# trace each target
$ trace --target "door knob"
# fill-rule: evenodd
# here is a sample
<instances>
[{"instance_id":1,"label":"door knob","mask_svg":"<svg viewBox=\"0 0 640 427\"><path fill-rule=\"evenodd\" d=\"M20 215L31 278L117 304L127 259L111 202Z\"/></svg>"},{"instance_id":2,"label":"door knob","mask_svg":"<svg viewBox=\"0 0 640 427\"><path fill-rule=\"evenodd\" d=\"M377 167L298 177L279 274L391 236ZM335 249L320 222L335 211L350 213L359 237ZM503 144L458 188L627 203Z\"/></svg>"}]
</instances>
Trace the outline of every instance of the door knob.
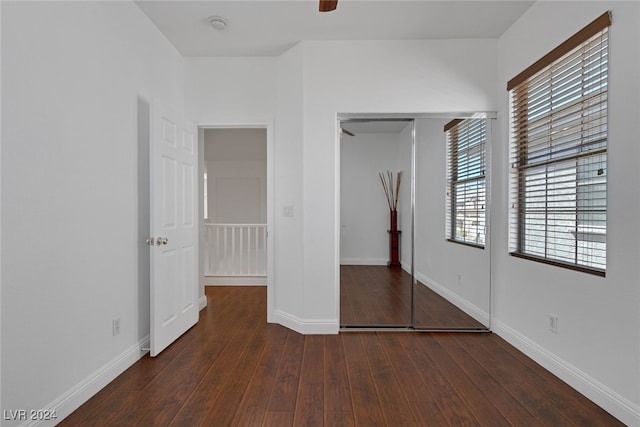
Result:
<instances>
[{"instance_id":1,"label":"door knob","mask_svg":"<svg viewBox=\"0 0 640 427\"><path fill-rule=\"evenodd\" d=\"M161 245L167 245L168 243L168 238L164 237L159 237L155 239L155 245L160 246ZM154 244L154 238L147 238L146 241L147 244L151 246L153 246Z\"/></svg>"}]
</instances>

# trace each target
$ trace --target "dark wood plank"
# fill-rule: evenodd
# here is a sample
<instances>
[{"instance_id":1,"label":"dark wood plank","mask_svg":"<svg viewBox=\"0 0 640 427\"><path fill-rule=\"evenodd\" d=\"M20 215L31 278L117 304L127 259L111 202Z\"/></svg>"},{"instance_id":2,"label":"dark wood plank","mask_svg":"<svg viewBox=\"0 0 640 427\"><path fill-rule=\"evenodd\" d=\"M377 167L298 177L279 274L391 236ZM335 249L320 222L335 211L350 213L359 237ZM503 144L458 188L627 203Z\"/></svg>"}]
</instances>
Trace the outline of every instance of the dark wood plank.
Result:
<instances>
[{"instance_id":1,"label":"dark wood plank","mask_svg":"<svg viewBox=\"0 0 640 427\"><path fill-rule=\"evenodd\" d=\"M263 351L255 372L245 392L242 397L238 410L233 420L233 425L246 426L255 426L262 425L269 402L271 391L275 382L275 373L282 358L284 347L284 343L278 342L279 343L266 345Z\"/></svg>"},{"instance_id":2,"label":"dark wood plank","mask_svg":"<svg viewBox=\"0 0 640 427\"><path fill-rule=\"evenodd\" d=\"M421 344L430 357L437 365L439 369L462 399L481 425L509 426L510 424L503 414L494 406L493 399L489 399L485 390L478 387L469 377L465 372L465 366L471 362L464 360L460 360L460 364L450 356L450 353L445 349L449 349L453 352L456 351L457 343L454 339L452 334L434 334L427 340L421 340Z\"/></svg>"},{"instance_id":3,"label":"dark wood plank","mask_svg":"<svg viewBox=\"0 0 640 427\"><path fill-rule=\"evenodd\" d=\"M282 412L293 413L295 410L297 394L305 340L303 336L291 330L287 336L283 356L278 367L275 381L272 388L270 401L268 407L268 411L278 413Z\"/></svg>"},{"instance_id":4,"label":"dark wood plank","mask_svg":"<svg viewBox=\"0 0 640 427\"><path fill-rule=\"evenodd\" d=\"M411 322L412 286L412 276L400 268L389 268L385 266L357 265L341 265L340 270L340 293L341 297L340 322L343 327L394 327L409 326ZM418 282L414 289L415 327L426 329L442 329L446 328L467 329L485 329L483 325L422 283Z\"/></svg>"},{"instance_id":5,"label":"dark wood plank","mask_svg":"<svg viewBox=\"0 0 640 427\"><path fill-rule=\"evenodd\" d=\"M385 425L385 420L382 408L373 377L366 355L364 346L362 342L362 333L351 333L343 335L343 343L345 351L347 367L354 413L356 420L356 424L370 426Z\"/></svg>"},{"instance_id":6,"label":"dark wood plank","mask_svg":"<svg viewBox=\"0 0 640 427\"><path fill-rule=\"evenodd\" d=\"M457 345L453 345L450 339L447 341L440 340L441 347L448 353L451 358L483 394L491 397L491 402L509 422L516 419L527 420L533 416L522 406L519 401L504 388L499 381L492 376L483 365L479 363L465 348L464 343L465 339L476 339L470 334L462 333L464 334L452 334L447 337L453 339Z\"/></svg>"},{"instance_id":7,"label":"dark wood plank","mask_svg":"<svg viewBox=\"0 0 640 427\"><path fill-rule=\"evenodd\" d=\"M388 268L384 266L341 266L341 324L349 326L406 326L410 324L411 282L411 277L398 268Z\"/></svg>"},{"instance_id":8,"label":"dark wood plank","mask_svg":"<svg viewBox=\"0 0 640 427\"><path fill-rule=\"evenodd\" d=\"M313 335L305 337L305 344L303 354L301 373L294 417L294 425L299 426L314 426L323 425L324 415L324 348L322 336Z\"/></svg>"},{"instance_id":9,"label":"dark wood plank","mask_svg":"<svg viewBox=\"0 0 640 427\"><path fill-rule=\"evenodd\" d=\"M210 354L211 363L209 369L191 395L171 423L172 426L195 425L208 412L216 398L221 392L238 360L233 358ZM241 354L255 332L252 328L248 327L250 323L246 320L251 318L246 314L239 323L233 324L221 329L216 335L220 337L220 342L226 342L222 350L227 354Z\"/></svg>"},{"instance_id":10,"label":"dark wood plank","mask_svg":"<svg viewBox=\"0 0 640 427\"><path fill-rule=\"evenodd\" d=\"M426 284L419 282L414 288L415 311L414 318L414 325L417 328L430 329L483 329L486 327L476 320L435 292Z\"/></svg>"},{"instance_id":11,"label":"dark wood plank","mask_svg":"<svg viewBox=\"0 0 640 427\"><path fill-rule=\"evenodd\" d=\"M491 373L494 378L502 384L504 388L518 400L539 422L548 423L555 426L569 426L574 424L567 417L555 408L551 401L546 398L547 391L534 381L533 385L528 379L530 375L527 368L517 362L505 352L498 352L488 351L484 346L484 342L490 342L491 334L478 341L477 337L471 336L464 340L464 344L470 354Z\"/></svg>"},{"instance_id":12,"label":"dark wood plank","mask_svg":"<svg viewBox=\"0 0 640 427\"><path fill-rule=\"evenodd\" d=\"M418 425L409 406L403 389L396 376L393 368L380 342L377 334L367 334L362 336L363 343L374 381L379 396L382 409L387 425L402 426L416 426Z\"/></svg>"},{"instance_id":13,"label":"dark wood plank","mask_svg":"<svg viewBox=\"0 0 640 427\"><path fill-rule=\"evenodd\" d=\"M569 417L574 424L581 426L605 426L612 425L623 426L624 424L616 421L612 422L610 414L582 395L578 393L574 389L516 349L501 338L492 333L491 341L501 347L515 361L519 362L529 375L527 377L531 383L546 390L545 397L562 413ZM492 352L493 345L484 348Z\"/></svg>"},{"instance_id":14,"label":"dark wood plank","mask_svg":"<svg viewBox=\"0 0 640 427\"><path fill-rule=\"evenodd\" d=\"M262 426L267 427L282 427L293 426L294 412L271 411L267 411Z\"/></svg>"},{"instance_id":15,"label":"dark wood plank","mask_svg":"<svg viewBox=\"0 0 640 427\"><path fill-rule=\"evenodd\" d=\"M238 410L244 394L253 376L266 345L264 325L260 325L255 331L254 335L250 339L240 355L237 354L232 356L236 361L231 371L220 392L213 401L211 407L203 419L203 425L230 425Z\"/></svg>"},{"instance_id":16,"label":"dark wood plank","mask_svg":"<svg viewBox=\"0 0 640 427\"><path fill-rule=\"evenodd\" d=\"M433 334L422 334L420 335L407 335L399 337L400 342L409 354L414 365L417 369L422 379L428 386L433 398L443 415L449 425L454 426L475 426L480 425L478 421L474 416L472 412L441 370L438 365L439 359L434 360L425 351L421 341L433 339Z\"/></svg>"},{"instance_id":17,"label":"dark wood plank","mask_svg":"<svg viewBox=\"0 0 640 427\"><path fill-rule=\"evenodd\" d=\"M412 413L420 425L429 426L443 426L448 424L435 400L429 387L422 381L419 370L414 365L409 355L402 346L396 334L387 333L385 334L380 334L380 340L388 357L396 375L402 385L402 388L409 403Z\"/></svg>"},{"instance_id":18,"label":"dark wood plank","mask_svg":"<svg viewBox=\"0 0 640 427\"><path fill-rule=\"evenodd\" d=\"M444 334L401 332L370 333L352 332L329 336L303 336L281 326L266 324L266 289L262 287L215 287L206 289L209 305L201 313L200 322L158 357L141 359L58 425L65 426L109 425L114 426L144 425L203 426L215 425L312 426L396 425L447 426L475 425L490 426L509 424L515 426L621 426L620 422L494 334Z\"/></svg>"},{"instance_id":19,"label":"dark wood plank","mask_svg":"<svg viewBox=\"0 0 640 427\"><path fill-rule=\"evenodd\" d=\"M324 394L325 413L328 415L325 418L325 424L329 425L354 423L354 419L350 388L344 348L342 339L342 335L332 335L324 337L324 344L325 348L324 357L325 370L324 371L324 381L325 385Z\"/></svg>"}]
</instances>

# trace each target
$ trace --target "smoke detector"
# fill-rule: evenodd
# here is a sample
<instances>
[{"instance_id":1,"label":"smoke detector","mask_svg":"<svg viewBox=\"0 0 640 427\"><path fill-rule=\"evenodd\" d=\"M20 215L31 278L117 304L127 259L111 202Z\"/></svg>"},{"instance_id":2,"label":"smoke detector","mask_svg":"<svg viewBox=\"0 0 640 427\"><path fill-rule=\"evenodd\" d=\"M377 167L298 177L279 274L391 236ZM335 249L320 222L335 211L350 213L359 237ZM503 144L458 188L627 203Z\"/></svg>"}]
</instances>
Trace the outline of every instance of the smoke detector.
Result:
<instances>
[{"instance_id":1,"label":"smoke detector","mask_svg":"<svg viewBox=\"0 0 640 427\"><path fill-rule=\"evenodd\" d=\"M209 18L209 25L214 29L219 31L223 31L227 29L228 27L228 21L226 18L219 16L213 16Z\"/></svg>"}]
</instances>

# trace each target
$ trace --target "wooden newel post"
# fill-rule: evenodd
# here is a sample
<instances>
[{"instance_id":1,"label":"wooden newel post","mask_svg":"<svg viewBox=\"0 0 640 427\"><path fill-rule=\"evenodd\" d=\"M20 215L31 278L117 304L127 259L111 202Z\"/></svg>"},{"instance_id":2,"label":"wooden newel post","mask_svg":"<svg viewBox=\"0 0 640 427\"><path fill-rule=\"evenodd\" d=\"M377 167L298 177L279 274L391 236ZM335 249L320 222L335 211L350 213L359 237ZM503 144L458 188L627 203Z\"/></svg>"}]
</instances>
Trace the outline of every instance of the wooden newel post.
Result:
<instances>
[{"instance_id":1,"label":"wooden newel post","mask_svg":"<svg viewBox=\"0 0 640 427\"><path fill-rule=\"evenodd\" d=\"M400 249L400 237L401 231L398 230L397 225L397 210L390 210L390 229L388 230L389 236L389 243L390 259L386 266L391 267L400 267L401 265L399 261Z\"/></svg>"}]
</instances>

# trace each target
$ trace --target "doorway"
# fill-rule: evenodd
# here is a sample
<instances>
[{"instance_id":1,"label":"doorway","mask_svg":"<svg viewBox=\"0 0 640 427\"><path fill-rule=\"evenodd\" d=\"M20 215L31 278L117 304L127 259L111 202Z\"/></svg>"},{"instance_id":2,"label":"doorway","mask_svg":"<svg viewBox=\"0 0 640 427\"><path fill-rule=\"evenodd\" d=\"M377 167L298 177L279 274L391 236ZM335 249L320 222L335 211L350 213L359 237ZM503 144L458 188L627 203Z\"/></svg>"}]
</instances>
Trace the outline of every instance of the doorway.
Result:
<instances>
[{"instance_id":1,"label":"doorway","mask_svg":"<svg viewBox=\"0 0 640 427\"><path fill-rule=\"evenodd\" d=\"M404 329L438 331L488 331L490 327L491 296L490 275L490 238L481 248L460 245L447 239L445 228L447 217L447 137L444 128L450 121L475 120L490 123L494 115L487 113L447 113L409 116L345 114L339 117L340 141L340 330L381 329ZM402 176L397 193L398 200L399 264L394 264L391 214L386 198L384 176L397 179L400 172ZM487 200L485 212L487 219L489 210ZM488 219L484 228L488 230Z\"/></svg>"},{"instance_id":2,"label":"doorway","mask_svg":"<svg viewBox=\"0 0 640 427\"><path fill-rule=\"evenodd\" d=\"M237 286L267 286L268 314L272 312L272 291L271 287L272 261L272 241L268 231L272 229L273 146L272 125L266 124L242 126L203 126L199 128L200 160L200 210L201 269L202 295L206 286L226 285Z\"/></svg>"}]
</instances>

